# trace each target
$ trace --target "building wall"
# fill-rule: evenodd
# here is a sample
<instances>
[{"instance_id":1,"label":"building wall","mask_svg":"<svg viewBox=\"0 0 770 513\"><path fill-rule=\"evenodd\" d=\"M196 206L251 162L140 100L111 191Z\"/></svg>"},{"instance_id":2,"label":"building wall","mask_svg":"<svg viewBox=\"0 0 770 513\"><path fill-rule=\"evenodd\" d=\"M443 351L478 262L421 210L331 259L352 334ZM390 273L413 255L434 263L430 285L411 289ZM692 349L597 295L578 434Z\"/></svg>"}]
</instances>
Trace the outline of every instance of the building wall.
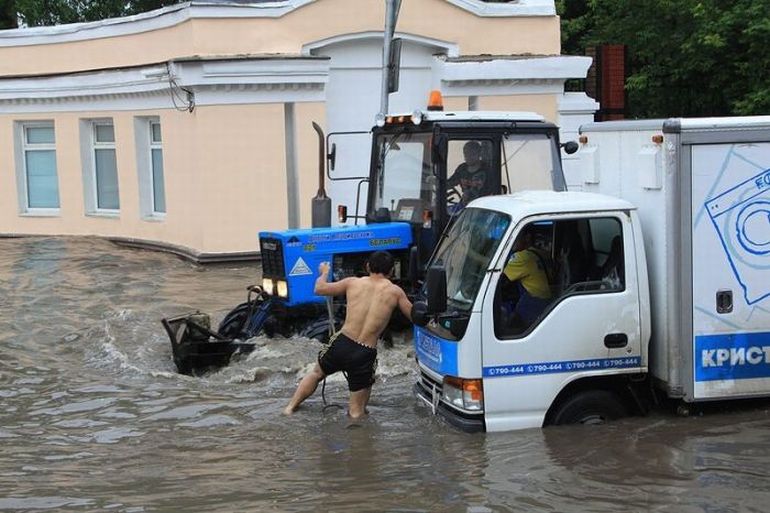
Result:
<instances>
[{"instance_id":1,"label":"building wall","mask_svg":"<svg viewBox=\"0 0 770 513\"><path fill-rule=\"evenodd\" d=\"M300 226L310 226L311 200L318 190L318 138L310 123L317 122L326 130L368 129L379 106L378 82L385 3L381 0L291 0L285 3L224 8L196 1L131 18L80 25L0 32L0 234L98 235L175 245L192 254L255 252L258 231L287 229L292 201L288 191L295 189ZM484 4L475 0L424 0L403 2L397 32L405 38L401 92L392 95L391 105L406 112L422 106L431 84L447 76L447 110L468 110L469 95L478 96L478 109L537 111L551 121L558 118L558 94L566 74L551 62L542 66L547 76L541 77L517 60L501 61L491 68L502 73L500 77L472 71L464 62L439 63L432 55L439 53L451 57L509 55L559 56L559 21L555 13L532 15L527 4L547 5L547 0L522 0L515 4ZM35 120L54 121L60 208L56 216L22 213L17 188L16 122ZM114 121L121 210L118 215L93 215L86 212L81 133L83 120L108 117ZM136 119L158 117L163 133L166 215L149 218L143 215L140 176L144 168L137 156ZM190 112L173 108L171 90L183 95L180 86L192 90L199 104ZM287 182L287 141L295 141L298 184ZM353 191L338 193L327 181L326 188L336 202L352 203ZM368 143L356 145L362 156L355 169L368 167ZM286 104L294 110L294 128L286 127ZM370 81L366 91L357 90L364 75ZM493 10L492 14L473 11L468 5ZM525 9L514 16L511 9ZM355 127L346 126L355 118Z\"/></svg>"},{"instance_id":2,"label":"building wall","mask_svg":"<svg viewBox=\"0 0 770 513\"><path fill-rule=\"evenodd\" d=\"M55 115L0 115L0 233L120 236L179 245L206 253L254 251L257 245L256 232L265 229L285 229L287 220L285 159L284 148L283 104L261 104L207 107L198 108L191 114L171 110L159 111L59 113ZM54 119L57 169L61 212L56 216L20 215L19 197L17 193L14 122ZM95 118L111 118L114 122L121 212L117 215L86 214L83 180L80 121ZM159 116L163 135L163 154L165 173L166 214L162 220L143 220L139 207L139 180L133 121L137 117ZM317 188L317 147L310 120L323 122L323 105L308 104L301 107L298 125L301 203L303 221L309 222L309 199Z\"/></svg>"}]
</instances>

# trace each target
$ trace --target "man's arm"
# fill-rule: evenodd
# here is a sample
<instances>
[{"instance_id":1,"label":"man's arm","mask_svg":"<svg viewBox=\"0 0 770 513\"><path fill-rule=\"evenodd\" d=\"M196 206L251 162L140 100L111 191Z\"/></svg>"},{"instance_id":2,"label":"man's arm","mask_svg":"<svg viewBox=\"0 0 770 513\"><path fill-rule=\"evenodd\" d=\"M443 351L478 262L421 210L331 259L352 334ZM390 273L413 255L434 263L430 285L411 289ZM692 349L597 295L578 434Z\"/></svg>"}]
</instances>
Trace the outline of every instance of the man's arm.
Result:
<instances>
[{"instance_id":1,"label":"man's arm","mask_svg":"<svg viewBox=\"0 0 770 513\"><path fill-rule=\"evenodd\" d=\"M347 288L354 278L346 278L338 282L329 283L328 281L329 266L328 262L322 262L319 266L319 276L315 282L314 293L318 295L327 296L337 296L345 294L347 290Z\"/></svg>"},{"instance_id":2,"label":"man's arm","mask_svg":"<svg viewBox=\"0 0 770 513\"><path fill-rule=\"evenodd\" d=\"M398 289L400 293L398 300L398 306L400 310L404 315L411 322L413 322L411 317L412 303L408 298L404 290L399 287Z\"/></svg>"}]
</instances>

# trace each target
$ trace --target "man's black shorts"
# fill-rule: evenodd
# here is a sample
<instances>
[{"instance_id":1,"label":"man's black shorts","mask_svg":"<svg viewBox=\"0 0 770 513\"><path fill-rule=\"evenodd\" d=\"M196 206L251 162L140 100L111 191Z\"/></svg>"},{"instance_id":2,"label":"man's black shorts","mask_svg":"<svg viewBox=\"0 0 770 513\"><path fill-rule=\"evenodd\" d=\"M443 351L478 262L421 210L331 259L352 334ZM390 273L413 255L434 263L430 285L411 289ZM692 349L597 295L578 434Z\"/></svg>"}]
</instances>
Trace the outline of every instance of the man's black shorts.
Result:
<instances>
[{"instance_id":1,"label":"man's black shorts","mask_svg":"<svg viewBox=\"0 0 770 513\"><path fill-rule=\"evenodd\" d=\"M330 375L339 371L345 372L350 391L354 392L371 387L375 380L374 377L376 366L377 349L356 342L340 332L326 350L319 355L318 362L324 374Z\"/></svg>"}]
</instances>

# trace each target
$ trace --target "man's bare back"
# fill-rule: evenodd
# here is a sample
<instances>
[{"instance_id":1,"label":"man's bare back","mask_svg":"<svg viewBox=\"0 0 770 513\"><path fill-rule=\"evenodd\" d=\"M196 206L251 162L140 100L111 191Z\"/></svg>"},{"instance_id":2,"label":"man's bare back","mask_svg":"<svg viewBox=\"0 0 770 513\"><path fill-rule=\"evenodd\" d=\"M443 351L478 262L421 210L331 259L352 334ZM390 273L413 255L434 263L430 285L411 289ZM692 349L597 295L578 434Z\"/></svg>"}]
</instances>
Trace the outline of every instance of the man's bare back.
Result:
<instances>
[{"instance_id":1,"label":"man's bare back","mask_svg":"<svg viewBox=\"0 0 770 513\"><path fill-rule=\"evenodd\" d=\"M347 370L348 385L351 391L349 413L354 419L365 414L376 365L376 348L379 337L385 329L395 308L398 307L407 318L411 318L412 304L402 289L390 282L388 277L392 267L392 257L383 252L376 252L372 258L378 258L377 265L366 265L370 276L359 278L347 278L337 282L328 282L329 263L321 262L314 290L316 294L326 296L346 296L347 310L345 322L341 330L341 336L335 339L311 372L302 379L292 399L284 410L284 414L290 414L308 397L315 391L318 383L329 373ZM338 367L333 360L341 354L346 361L350 358L364 362L357 368Z\"/></svg>"},{"instance_id":2,"label":"man's bare back","mask_svg":"<svg viewBox=\"0 0 770 513\"><path fill-rule=\"evenodd\" d=\"M407 318L410 316L411 304L401 288L391 283L389 279L380 275L373 275L368 277L356 278L351 278L346 290L347 310L345 322L341 330L348 337L362 344L375 348L378 340L388 323L394 309L398 306Z\"/></svg>"}]
</instances>

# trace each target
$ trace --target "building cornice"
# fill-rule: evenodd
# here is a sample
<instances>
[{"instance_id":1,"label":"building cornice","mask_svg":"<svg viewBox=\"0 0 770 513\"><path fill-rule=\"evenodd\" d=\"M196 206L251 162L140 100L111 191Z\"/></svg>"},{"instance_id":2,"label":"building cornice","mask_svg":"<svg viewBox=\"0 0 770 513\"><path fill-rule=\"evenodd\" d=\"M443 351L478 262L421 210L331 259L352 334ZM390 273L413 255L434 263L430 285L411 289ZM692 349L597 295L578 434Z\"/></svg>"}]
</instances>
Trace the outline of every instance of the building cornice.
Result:
<instances>
[{"instance_id":1,"label":"building cornice","mask_svg":"<svg viewBox=\"0 0 770 513\"><path fill-rule=\"evenodd\" d=\"M187 99L188 91L196 106L247 103L269 103L323 101L329 72L329 62L327 58L291 56L252 57L246 58L224 58L220 60L197 58L180 59L158 64L137 67L35 77L19 77L0 79L0 113L162 109L180 107Z\"/></svg>"},{"instance_id":2,"label":"building cornice","mask_svg":"<svg viewBox=\"0 0 770 513\"><path fill-rule=\"evenodd\" d=\"M281 0L273 2L242 4L228 4L191 1L131 16L101 20L92 22L16 29L0 31L0 47L27 46L73 42L137 34L172 27L192 19L221 18L278 18L317 0Z\"/></svg>"},{"instance_id":3,"label":"building cornice","mask_svg":"<svg viewBox=\"0 0 770 513\"><path fill-rule=\"evenodd\" d=\"M173 27L193 19L244 18L279 18L318 0L278 0L271 2L239 3L216 2L193 0L187 2L131 16L101 20L92 22L67 24L52 26L0 30L0 48L8 47L41 45L74 42L138 34ZM554 0L519 0L506 3L489 3L478 0L442 0L457 7L480 17L556 16Z\"/></svg>"},{"instance_id":4,"label":"building cornice","mask_svg":"<svg viewBox=\"0 0 770 513\"><path fill-rule=\"evenodd\" d=\"M484 2L480 0L447 0L445 1L481 17L501 17L524 16L556 16L555 3L553 0L520 0L503 3L494 3Z\"/></svg>"},{"instance_id":5,"label":"building cornice","mask_svg":"<svg viewBox=\"0 0 770 513\"><path fill-rule=\"evenodd\" d=\"M562 93L564 82L569 79L580 79L585 78L592 61L590 57L568 56L487 56L465 57L453 59L438 55L432 63L433 87L440 89L447 96L466 96L489 95L536 94Z\"/></svg>"}]
</instances>

